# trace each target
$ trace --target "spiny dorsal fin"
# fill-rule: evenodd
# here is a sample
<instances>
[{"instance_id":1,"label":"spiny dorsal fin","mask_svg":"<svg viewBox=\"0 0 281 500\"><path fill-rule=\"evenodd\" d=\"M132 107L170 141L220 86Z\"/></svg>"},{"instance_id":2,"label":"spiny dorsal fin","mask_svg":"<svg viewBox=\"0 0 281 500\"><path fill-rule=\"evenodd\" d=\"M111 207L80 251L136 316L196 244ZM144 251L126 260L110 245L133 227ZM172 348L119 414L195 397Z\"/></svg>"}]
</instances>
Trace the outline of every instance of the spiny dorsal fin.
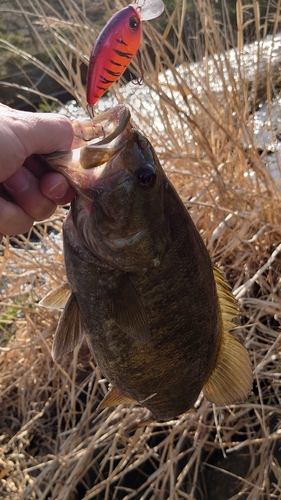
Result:
<instances>
[{"instance_id":1,"label":"spiny dorsal fin","mask_svg":"<svg viewBox=\"0 0 281 500\"><path fill-rule=\"evenodd\" d=\"M228 331L234 327L233 319L237 316L237 304L236 300L231 291L231 287L230 286L225 279L221 271L214 265L213 269L216 286L218 296L219 300L222 317L223 326L225 331L230 332Z\"/></svg>"},{"instance_id":2,"label":"spiny dorsal fin","mask_svg":"<svg viewBox=\"0 0 281 500\"><path fill-rule=\"evenodd\" d=\"M103 409L108 408L113 406L117 406L120 404L129 404L134 403L139 404L135 400L129 397L124 395L114 386L110 389L110 390L105 396L98 407L98 409Z\"/></svg>"},{"instance_id":3,"label":"spiny dorsal fin","mask_svg":"<svg viewBox=\"0 0 281 500\"><path fill-rule=\"evenodd\" d=\"M223 277L218 268L214 267L214 274L221 311L222 323L222 340L215 367L203 389L204 394L207 399L213 403L220 405L226 405L243 401L247 398L252 388L252 371L249 356L244 346L237 341L229 331L234 326L232 321L237 313L236 301L231 292L230 287Z\"/></svg>"},{"instance_id":4,"label":"spiny dorsal fin","mask_svg":"<svg viewBox=\"0 0 281 500\"><path fill-rule=\"evenodd\" d=\"M82 328L81 315L80 311L75 294L71 294L59 320L57 328L55 334L52 349L52 355L53 361L73 350L76 346L82 339L83 333Z\"/></svg>"},{"instance_id":5,"label":"spiny dorsal fin","mask_svg":"<svg viewBox=\"0 0 281 500\"><path fill-rule=\"evenodd\" d=\"M51 290L39 303L39 305L48 308L63 308L66 304L71 294L71 288L68 282L65 282L60 285L54 290Z\"/></svg>"}]
</instances>

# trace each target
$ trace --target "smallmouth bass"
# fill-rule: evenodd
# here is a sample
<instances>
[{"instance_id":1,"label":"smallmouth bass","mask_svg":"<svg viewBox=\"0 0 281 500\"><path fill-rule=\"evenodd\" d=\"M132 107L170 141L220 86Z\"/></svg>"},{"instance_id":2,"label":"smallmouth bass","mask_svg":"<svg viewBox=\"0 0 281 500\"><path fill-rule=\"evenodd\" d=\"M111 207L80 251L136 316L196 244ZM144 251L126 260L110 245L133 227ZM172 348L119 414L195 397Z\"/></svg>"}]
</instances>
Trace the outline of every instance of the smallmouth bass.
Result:
<instances>
[{"instance_id":1,"label":"smallmouth bass","mask_svg":"<svg viewBox=\"0 0 281 500\"><path fill-rule=\"evenodd\" d=\"M77 127L81 147L70 152L55 153L44 157L49 167L64 174L77 193L64 224L63 233L66 272L68 281L49 293L40 303L47 307L64 307L55 335L52 354L55 359L74 349L85 333L90 350L97 364L112 386L101 404L101 408L134 401L148 408L156 419L169 419L179 416L192 408L201 390L208 400L219 405L226 405L247 399L252 386L252 375L249 357L246 350L229 331L234 326L232 321L236 314L236 304L229 286L218 269L212 266L208 252L188 212L162 168L154 150L148 140L130 124L130 111L124 106L118 106L105 114ZM87 142L88 134L95 138Z\"/></svg>"}]
</instances>

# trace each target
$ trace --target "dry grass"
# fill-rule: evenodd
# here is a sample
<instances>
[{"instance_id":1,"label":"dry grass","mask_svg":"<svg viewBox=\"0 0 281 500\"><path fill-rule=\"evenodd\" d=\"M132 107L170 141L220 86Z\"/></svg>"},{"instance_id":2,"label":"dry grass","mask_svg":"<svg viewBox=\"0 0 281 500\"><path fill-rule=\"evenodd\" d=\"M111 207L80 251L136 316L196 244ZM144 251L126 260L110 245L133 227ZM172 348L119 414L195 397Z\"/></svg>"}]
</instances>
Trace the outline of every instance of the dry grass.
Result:
<instances>
[{"instance_id":1,"label":"dry grass","mask_svg":"<svg viewBox=\"0 0 281 500\"><path fill-rule=\"evenodd\" d=\"M51 227L60 233L65 211L61 209L47 222L34 226L40 244L20 235L9 247L9 240L3 243L0 263L2 279L1 330L2 345L0 349L1 389L0 497L10 499L66 500L91 499L212 500L243 499L256 500L277 499L281 497L280 445L281 441L280 378L281 231L280 186L270 176L260 152L255 148L252 112L259 102L279 95L278 60L274 55L274 46L264 55L263 37L270 22L273 34L278 30L280 3L275 4L275 16L269 11L265 22L259 18L258 2L253 1L253 27L258 41L254 78L247 78L242 51L235 54L238 70L235 76L224 51L234 36L229 26L225 9L223 27L212 19L209 2L196 3L203 24L204 50L206 58L202 66L191 65L185 74L164 55L164 46L168 47L178 65L191 59L187 48L180 43L185 2L179 0L163 35L151 26L147 27L144 50L145 65L151 69L147 82L162 127L162 131L152 130L141 109L133 109L136 123L153 141L172 181L178 189L206 243L214 262L224 270L239 301L241 325L235 333L245 344L251 356L255 378L253 392L246 403L225 408L213 407L202 398L198 400L196 413L165 423L141 424L148 416L144 408L120 406L114 410L96 411L98 403L107 389L85 346L56 363L51 362L50 347L58 316L38 307L38 301L53 287L60 283L64 277L63 257L59 239L48 232ZM85 101L77 65L74 76L70 69L71 56L63 53L64 44L60 20L49 19L42 13L41 20L59 42L60 54L64 54L69 88L81 104ZM72 49L84 59L89 52L88 28L85 20L76 24L75 10L71 34L77 43L84 42L85 46ZM243 50L246 9L238 2L238 45ZM149 38L157 49L155 71L150 65L146 52ZM169 44L167 35L172 29L179 42L175 50ZM170 71L169 79L160 74L165 65ZM115 87L115 94L121 102L125 96ZM214 70L219 91L212 86ZM32 4L39 10L39 1Z\"/></svg>"}]
</instances>

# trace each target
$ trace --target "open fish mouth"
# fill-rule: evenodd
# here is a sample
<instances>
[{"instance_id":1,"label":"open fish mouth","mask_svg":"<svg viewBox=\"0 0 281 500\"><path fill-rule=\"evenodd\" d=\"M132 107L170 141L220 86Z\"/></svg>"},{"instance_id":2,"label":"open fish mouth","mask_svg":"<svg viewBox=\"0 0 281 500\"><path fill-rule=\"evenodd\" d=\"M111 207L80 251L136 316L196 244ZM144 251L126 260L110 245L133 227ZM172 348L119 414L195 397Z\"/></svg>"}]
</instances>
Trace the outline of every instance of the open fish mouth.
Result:
<instances>
[{"instance_id":1,"label":"open fish mouth","mask_svg":"<svg viewBox=\"0 0 281 500\"><path fill-rule=\"evenodd\" d=\"M124 131L130 119L130 112L128 108L122 104L113 108L99 116L95 117L91 120L83 121L76 120L72 122L75 140L74 143L75 147L90 146L97 146L97 147L111 143L116 138Z\"/></svg>"},{"instance_id":2,"label":"open fish mouth","mask_svg":"<svg viewBox=\"0 0 281 500\"><path fill-rule=\"evenodd\" d=\"M37 159L42 163L47 170L60 172L67 178L70 184L77 192L88 187L91 182L92 176L99 177L99 172L98 168L95 173L91 170L105 164L121 149L126 145L132 127L130 123L130 112L128 108L122 104L113 108L107 112L91 120L79 121L74 121L72 124L74 131L74 149L70 151L55 152L50 154L42 155L37 155Z\"/></svg>"}]
</instances>

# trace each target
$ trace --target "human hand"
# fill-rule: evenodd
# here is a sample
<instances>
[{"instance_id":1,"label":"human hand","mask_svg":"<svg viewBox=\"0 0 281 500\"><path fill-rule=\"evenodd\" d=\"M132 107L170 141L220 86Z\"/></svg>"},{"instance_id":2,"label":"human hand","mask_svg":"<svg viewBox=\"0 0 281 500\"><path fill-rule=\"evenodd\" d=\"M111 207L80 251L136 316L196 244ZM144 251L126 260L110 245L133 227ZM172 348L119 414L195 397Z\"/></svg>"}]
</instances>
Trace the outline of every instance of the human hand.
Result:
<instances>
[{"instance_id":1,"label":"human hand","mask_svg":"<svg viewBox=\"0 0 281 500\"><path fill-rule=\"evenodd\" d=\"M33 155L50 153L56 151L67 151L71 149L73 138L73 130L70 122L66 117L54 114L34 113L14 110L6 106L0 104L0 184L0 233L0 242L4 234L11 235L24 233L30 229L34 221L48 218L55 210L57 205L62 205L70 201L74 197L74 192L62 174L46 172L45 168L39 163Z\"/></svg>"}]
</instances>

